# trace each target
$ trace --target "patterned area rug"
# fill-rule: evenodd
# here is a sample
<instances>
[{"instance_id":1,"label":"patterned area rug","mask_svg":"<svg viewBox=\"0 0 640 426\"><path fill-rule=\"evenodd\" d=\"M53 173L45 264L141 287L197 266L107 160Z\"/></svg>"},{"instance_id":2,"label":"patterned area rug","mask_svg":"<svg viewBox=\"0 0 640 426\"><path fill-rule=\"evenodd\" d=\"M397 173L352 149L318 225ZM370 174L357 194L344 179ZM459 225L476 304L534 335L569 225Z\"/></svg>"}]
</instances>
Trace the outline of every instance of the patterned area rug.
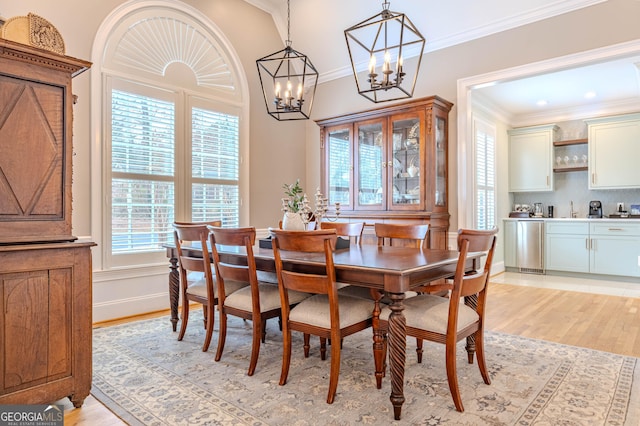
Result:
<instances>
[{"instance_id":1,"label":"patterned area rug","mask_svg":"<svg viewBox=\"0 0 640 426\"><path fill-rule=\"evenodd\" d=\"M251 377L246 375L249 362L251 325L231 316L224 355L219 363L214 361L217 338L217 325L209 352L201 352L204 333L200 316L194 313L183 341L179 343L167 317L136 322L94 330L93 395L129 424L158 425L349 425L357 423L368 425L406 424L419 425L640 425L640 359L509 335L488 332L486 336L487 362L493 384L484 385L476 364L468 365L462 341L459 346L458 373L465 413L455 411L448 387L444 365L444 345L426 343L423 364L416 364L413 339L408 338L405 395L401 421L393 421L389 379L385 378L381 391L375 388L370 329L346 338L343 345L341 371L335 402L331 406L325 403L328 385L329 361L320 361L318 338L312 339L311 356L305 360L302 350L302 336L294 333L294 348L288 382L285 386L278 386L281 364L281 337L276 320L270 320L255 375Z\"/></svg>"}]
</instances>

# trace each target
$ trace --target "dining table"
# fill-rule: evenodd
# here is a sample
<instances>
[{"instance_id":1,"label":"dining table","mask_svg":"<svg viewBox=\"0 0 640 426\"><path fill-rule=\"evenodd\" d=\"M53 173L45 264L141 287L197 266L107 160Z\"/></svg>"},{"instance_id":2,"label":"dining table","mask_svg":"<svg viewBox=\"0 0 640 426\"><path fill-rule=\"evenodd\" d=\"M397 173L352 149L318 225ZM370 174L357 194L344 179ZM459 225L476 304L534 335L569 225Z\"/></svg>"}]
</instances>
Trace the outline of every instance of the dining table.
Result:
<instances>
[{"instance_id":1,"label":"dining table","mask_svg":"<svg viewBox=\"0 0 640 426\"><path fill-rule=\"evenodd\" d=\"M388 361L391 380L391 389L390 400L393 406L395 420L400 420L402 407L405 401L404 392L404 376L406 353L406 323L403 313L405 292L454 275L459 255L458 251L422 248L350 244L348 248L341 249L334 251L334 264L337 282L373 289L372 295L379 294L379 299L385 293L391 302L389 306L391 310L388 329ZM179 279L177 249L171 245L166 245L166 254L170 261L169 286L172 330L177 330L179 293ZM374 310L373 327L373 347L377 387L380 388L384 370L383 336L378 326L377 316L379 313L378 302ZM307 270L317 270L324 267L324 254L298 254L283 257L283 262L291 262L295 267ZM258 271L269 274L276 274L273 250L260 245L257 241L253 251ZM243 248L221 246L218 251L222 261L240 264L246 261L246 253ZM195 244L191 246L182 246L183 255L202 257L202 249ZM482 253L469 253L465 266L467 270L475 269Z\"/></svg>"}]
</instances>

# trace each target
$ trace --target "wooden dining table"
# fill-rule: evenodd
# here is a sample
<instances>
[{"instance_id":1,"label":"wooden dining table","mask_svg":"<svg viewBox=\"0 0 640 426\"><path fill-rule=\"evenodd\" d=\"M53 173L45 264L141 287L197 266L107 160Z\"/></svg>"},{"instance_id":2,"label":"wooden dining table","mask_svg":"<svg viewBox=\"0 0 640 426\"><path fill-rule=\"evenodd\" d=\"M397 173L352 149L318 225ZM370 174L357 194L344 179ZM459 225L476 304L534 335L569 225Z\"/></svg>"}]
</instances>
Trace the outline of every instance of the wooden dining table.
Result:
<instances>
[{"instance_id":1,"label":"wooden dining table","mask_svg":"<svg viewBox=\"0 0 640 426\"><path fill-rule=\"evenodd\" d=\"M388 334L389 365L391 380L391 391L390 400L393 406L395 419L400 420L402 406L405 400L403 391L406 353L406 323L403 315L405 292L429 282L452 276L455 272L458 255L457 251L370 245L352 245L348 248L334 251L334 261L337 281L353 285L377 290L380 295L386 294L391 301ZM172 325L175 332L178 327L179 278L177 252L176 247L167 245L166 254L170 261L169 286ZM373 345L378 388L384 372L383 336L377 326L376 312L374 312L374 330ZM294 263L297 267L307 269L322 268L324 264L324 254L300 254L295 256L284 257L282 261ZM256 244L254 251L257 269L269 273L275 273L275 265L273 251L269 248L264 248ZM222 246L219 251L222 261L241 264L247 259L243 249ZM202 256L202 250L197 246L182 246L183 253L192 256ZM467 260L467 269L472 270L480 258L481 253L471 253Z\"/></svg>"}]
</instances>

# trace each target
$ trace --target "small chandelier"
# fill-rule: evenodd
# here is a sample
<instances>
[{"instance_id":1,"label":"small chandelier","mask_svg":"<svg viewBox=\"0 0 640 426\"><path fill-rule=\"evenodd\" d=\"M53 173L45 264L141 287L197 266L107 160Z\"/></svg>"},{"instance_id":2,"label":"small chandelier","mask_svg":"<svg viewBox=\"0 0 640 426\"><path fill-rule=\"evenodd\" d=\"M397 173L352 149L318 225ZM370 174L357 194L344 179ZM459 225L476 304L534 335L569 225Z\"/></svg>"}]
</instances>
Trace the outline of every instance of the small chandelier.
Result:
<instances>
[{"instance_id":1,"label":"small chandelier","mask_svg":"<svg viewBox=\"0 0 640 426\"><path fill-rule=\"evenodd\" d=\"M405 14L389 11L389 0L384 0L382 12L345 30L345 35L353 72L355 78L358 91L361 95L376 103L412 97L424 49L425 42L424 38ZM405 62L405 58L417 57L416 61ZM381 63L381 67L376 66Z\"/></svg>"},{"instance_id":2,"label":"small chandelier","mask_svg":"<svg viewBox=\"0 0 640 426\"><path fill-rule=\"evenodd\" d=\"M268 114L280 121L309 119L318 79L318 72L307 56L291 48L290 31L290 1L287 0L287 36L286 45L284 49L259 59L256 62Z\"/></svg>"}]
</instances>

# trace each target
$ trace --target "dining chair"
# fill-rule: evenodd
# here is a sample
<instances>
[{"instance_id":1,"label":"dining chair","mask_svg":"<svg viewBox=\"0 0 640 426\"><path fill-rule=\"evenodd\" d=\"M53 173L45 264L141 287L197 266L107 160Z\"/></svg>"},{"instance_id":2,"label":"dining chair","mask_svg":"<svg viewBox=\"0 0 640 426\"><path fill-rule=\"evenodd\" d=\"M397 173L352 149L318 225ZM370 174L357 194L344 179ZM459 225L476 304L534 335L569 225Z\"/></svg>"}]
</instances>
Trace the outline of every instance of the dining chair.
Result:
<instances>
[{"instance_id":1,"label":"dining chair","mask_svg":"<svg viewBox=\"0 0 640 426\"><path fill-rule=\"evenodd\" d=\"M425 248L429 225L427 224L391 224L376 222L374 226L378 246L382 246L386 245L393 246L410 246L420 248ZM377 299L380 303L389 304L391 300L387 297L382 295L380 291L350 285L340 288L340 292L352 296ZM412 297L418 294L413 291L405 292L405 297Z\"/></svg>"},{"instance_id":2,"label":"dining chair","mask_svg":"<svg viewBox=\"0 0 640 426\"><path fill-rule=\"evenodd\" d=\"M345 337L371 327L374 304L373 301L361 298L339 295L337 290L333 256L337 235L335 229L327 230L306 231L308 232L274 230L272 240L276 269L278 276L282 310L283 342L283 360L279 385L285 385L288 377L292 348L292 331L299 331L303 333L305 358L309 356L309 346L310 334L321 337L321 358L325 360L326 342L329 338L332 342L329 386L326 403L333 403L336 393L340 369L341 341ZM282 260L301 252L306 258L316 253L323 264L320 269ZM290 308L290 291L302 291L313 295L295 306Z\"/></svg>"},{"instance_id":3,"label":"dining chair","mask_svg":"<svg viewBox=\"0 0 640 426\"><path fill-rule=\"evenodd\" d=\"M470 336L474 337L476 354L481 375L486 384L490 384L490 378L486 367L483 336L486 293L496 241L497 229L487 230L460 229L458 233L459 256L449 298L428 294L420 294L404 302L404 313L406 324L406 335L416 337L419 343L418 364L422 361L421 342L425 340L445 344L446 372L450 390L456 409L462 413L464 409L459 391L456 368L456 354L457 342ZM472 274L465 273L467 261L467 254L471 252L485 252L486 256L484 268ZM388 307L383 307L380 314L379 325L385 337L383 344L386 353L386 335L388 328L388 320L392 310ZM473 363L473 354L468 352L468 362Z\"/></svg>"},{"instance_id":4,"label":"dining chair","mask_svg":"<svg viewBox=\"0 0 640 426\"><path fill-rule=\"evenodd\" d=\"M379 246L388 245L392 246L396 245L420 247L425 248L429 225L427 224L393 224L377 222L374 225L375 232Z\"/></svg>"},{"instance_id":5,"label":"dining chair","mask_svg":"<svg viewBox=\"0 0 640 426\"><path fill-rule=\"evenodd\" d=\"M320 229L335 229L338 236L341 237L345 237L349 238L351 243L358 245L362 245L362 237L364 226L364 222L332 222L324 221L320 223Z\"/></svg>"},{"instance_id":6,"label":"dining chair","mask_svg":"<svg viewBox=\"0 0 640 426\"><path fill-rule=\"evenodd\" d=\"M223 225L221 220L213 220L211 221L187 222L175 221L174 220L174 224L181 225L196 225L215 226L219 227Z\"/></svg>"},{"instance_id":7,"label":"dining chair","mask_svg":"<svg viewBox=\"0 0 640 426\"><path fill-rule=\"evenodd\" d=\"M209 230L206 223L195 223L173 222L174 240L178 255L180 282L180 296L182 304L182 320L178 340L182 340L186 331L189 318L190 304L194 302L202 304L204 317L205 339L202 350L207 351L212 337L214 321L214 309L218 301L216 295L216 285L213 275L209 252L207 246ZM202 256L191 256L184 246L191 243L197 243L202 249ZM231 286L228 291L236 290L240 286ZM217 225L221 223L216 221Z\"/></svg>"},{"instance_id":8,"label":"dining chair","mask_svg":"<svg viewBox=\"0 0 640 426\"><path fill-rule=\"evenodd\" d=\"M259 281L253 251L256 235L255 227L233 228L209 227L210 232L209 237L216 275L218 292L219 330L219 336L215 362L221 359L225 344L227 331L227 316L232 315L252 321L252 348L248 372L249 377L254 374L258 360L261 342L265 342L266 330L266 321L271 318L280 317L281 313L280 296L277 284ZM219 246L237 247L246 251L246 264L229 263L222 260L218 250ZM306 293L291 291L288 298L291 304L296 304L310 295ZM236 286L241 283L245 286L226 295L227 286Z\"/></svg>"}]
</instances>

